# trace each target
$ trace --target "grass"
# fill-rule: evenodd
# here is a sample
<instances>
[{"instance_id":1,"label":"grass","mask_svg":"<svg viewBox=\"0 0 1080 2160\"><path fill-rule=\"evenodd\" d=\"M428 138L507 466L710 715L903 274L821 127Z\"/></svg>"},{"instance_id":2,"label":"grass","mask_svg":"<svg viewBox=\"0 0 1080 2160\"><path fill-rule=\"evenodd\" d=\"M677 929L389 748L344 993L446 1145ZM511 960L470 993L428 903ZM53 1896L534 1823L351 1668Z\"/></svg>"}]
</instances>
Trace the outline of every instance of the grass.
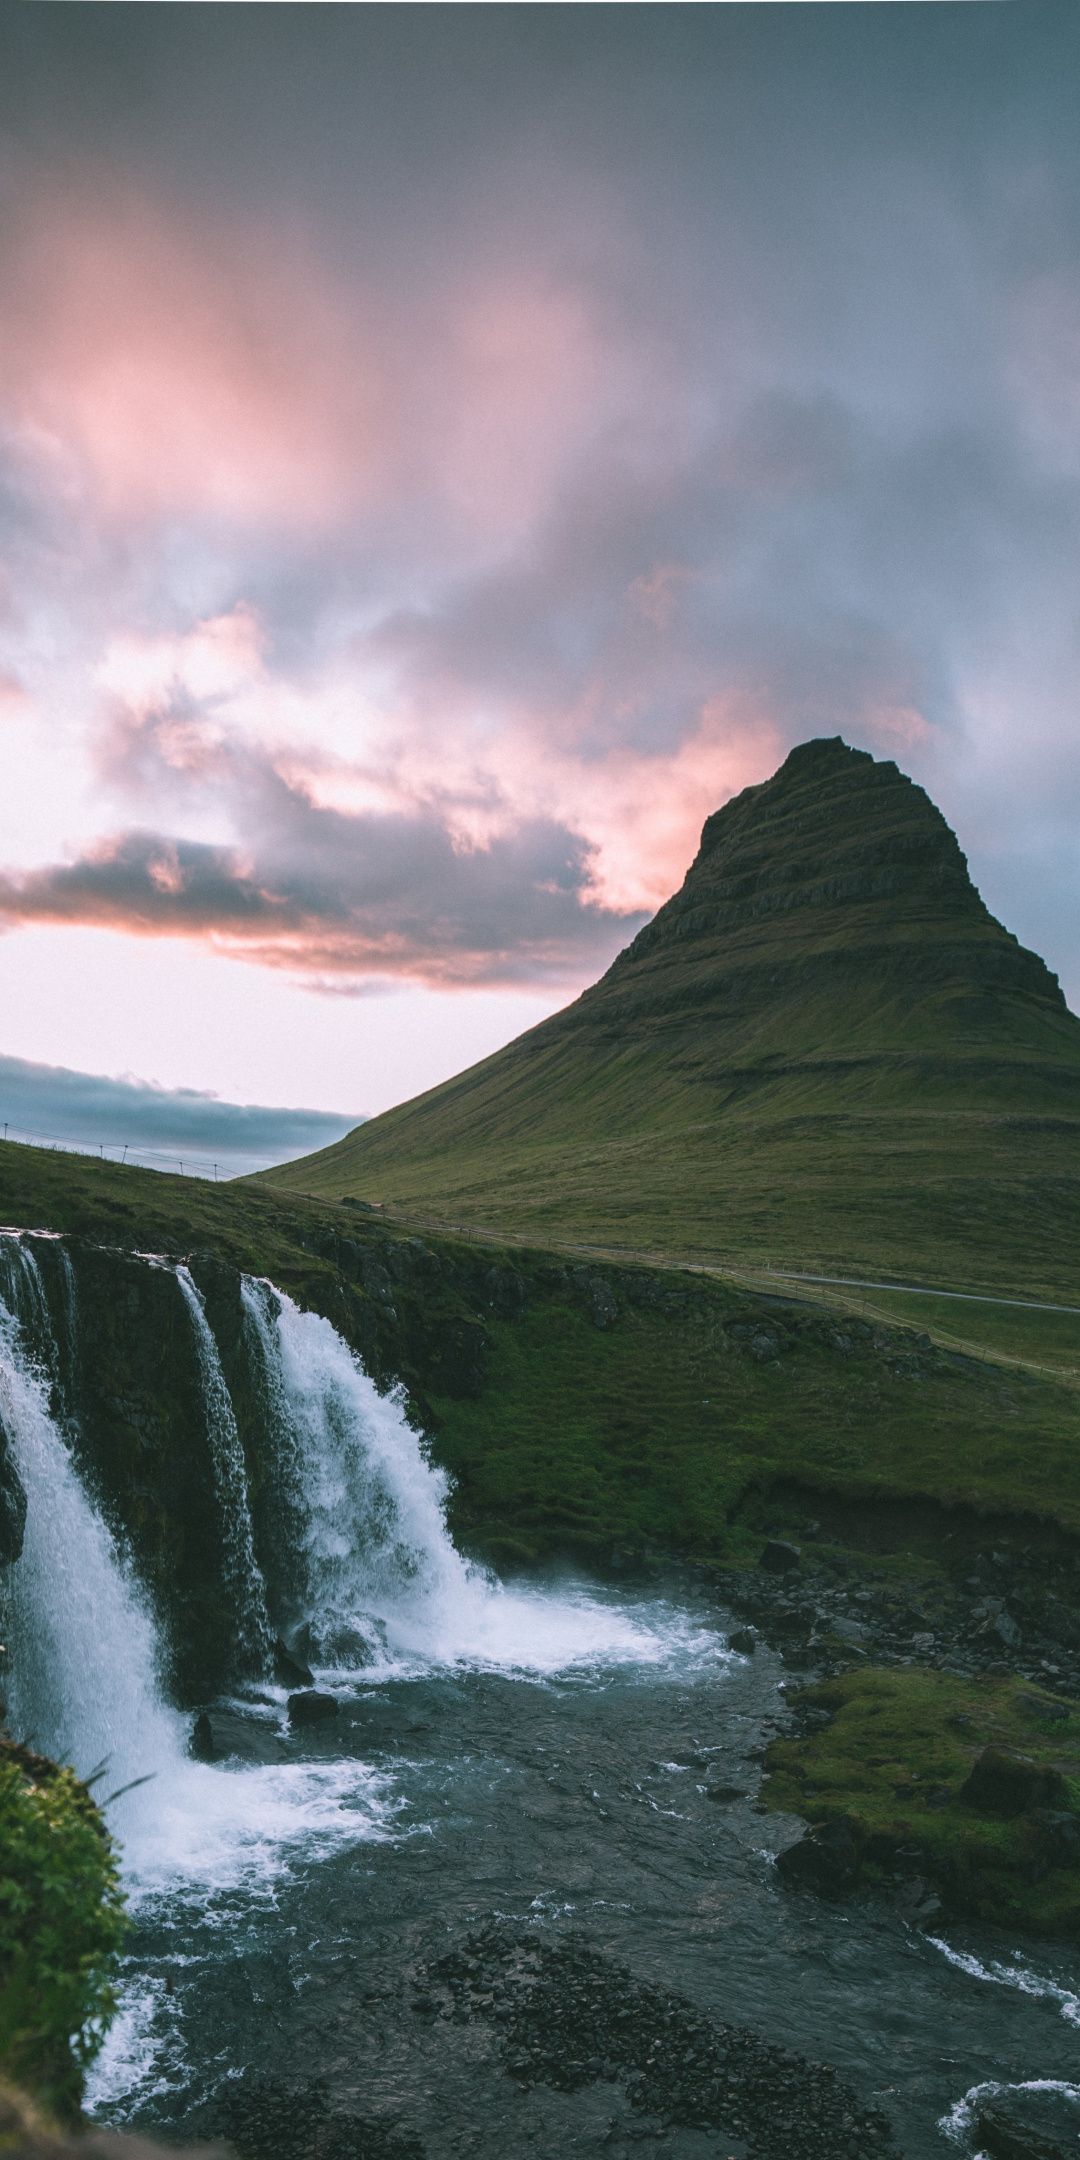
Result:
<instances>
[{"instance_id":1,"label":"grass","mask_svg":"<svg viewBox=\"0 0 1080 2160\"><path fill-rule=\"evenodd\" d=\"M424 1235L430 1260L410 1274L415 1245L401 1228L362 1211L246 1184L219 1186L9 1144L0 1146L0 1221L72 1233L135 1250L205 1251L276 1280L353 1332L378 1373L403 1377L433 1437L435 1453L457 1480L453 1520L457 1535L504 1562L567 1552L603 1560L614 1548L752 1558L751 1501L778 1480L853 1497L918 1497L993 1513L1021 1513L1080 1532L1075 1388L1059 1376L959 1358L919 1345L913 1331L861 1321L822 1293L782 1298L674 1268L578 1266L550 1253ZM342 1237L385 1259L394 1277L394 1317L339 1275ZM464 1385L447 1364L447 1348L464 1329L483 1345L479 1379ZM524 1308L515 1318L499 1313L488 1284L493 1268L520 1281ZM611 1285L618 1311L612 1328L595 1325L590 1287L598 1278ZM755 1357L749 1339L764 1329L776 1356Z\"/></svg>"},{"instance_id":2,"label":"grass","mask_svg":"<svg viewBox=\"0 0 1080 2160\"><path fill-rule=\"evenodd\" d=\"M975 1357L987 1357L1080 1382L1080 1314L1027 1311L996 1303L986 1306L937 1297L876 1291L871 1294L851 1294L848 1310L891 1324L901 1324L927 1331L935 1342Z\"/></svg>"},{"instance_id":3,"label":"grass","mask_svg":"<svg viewBox=\"0 0 1080 2160\"><path fill-rule=\"evenodd\" d=\"M578 1300L551 1288L534 1297L520 1321L486 1321L491 1345L485 1387L476 1401L433 1396L438 1455L460 1481L459 1528L504 1562L564 1548L605 1557L615 1546L754 1560L760 1545L758 1496L776 1482L863 1500L923 1498L988 1513L1025 1513L1080 1532L1075 1394L1052 1380L1025 1382L996 1369L917 1350L906 1336L849 1337L834 1315L806 1303L764 1305L725 1286L680 1278L675 1312L624 1302L616 1327L599 1333ZM775 1330L777 1362L757 1363L742 1331Z\"/></svg>"},{"instance_id":4,"label":"grass","mask_svg":"<svg viewBox=\"0 0 1080 2160\"><path fill-rule=\"evenodd\" d=\"M776 777L719 812L684 887L605 977L577 1002L469 1072L366 1124L333 1148L264 1175L280 1191L363 1196L398 1213L550 1245L568 1241L731 1266L773 1264L1080 1303L1080 1028L1046 969L987 914L944 819L895 769L826 744L823 755L796 753Z\"/></svg>"},{"instance_id":5,"label":"grass","mask_svg":"<svg viewBox=\"0 0 1080 2160\"><path fill-rule=\"evenodd\" d=\"M770 1807L800 1814L816 1824L847 1815L865 1842L864 1874L871 1883L889 1871L896 1849L904 1850L906 1866L937 1884L955 1908L999 1925L1017 1924L1044 1934L1074 1934L1080 1924L1080 1866L1047 1866L1040 1856L1038 1827L1028 1815L1004 1821L973 1809L959 1794L977 1755L988 1745L1021 1754L1063 1776L1065 1810L1080 1814L1080 1707L1020 1680L985 1677L971 1679L915 1668L866 1669L800 1692L799 1706L829 1712L829 1722L807 1734L775 1741L768 1751L763 1797Z\"/></svg>"}]
</instances>

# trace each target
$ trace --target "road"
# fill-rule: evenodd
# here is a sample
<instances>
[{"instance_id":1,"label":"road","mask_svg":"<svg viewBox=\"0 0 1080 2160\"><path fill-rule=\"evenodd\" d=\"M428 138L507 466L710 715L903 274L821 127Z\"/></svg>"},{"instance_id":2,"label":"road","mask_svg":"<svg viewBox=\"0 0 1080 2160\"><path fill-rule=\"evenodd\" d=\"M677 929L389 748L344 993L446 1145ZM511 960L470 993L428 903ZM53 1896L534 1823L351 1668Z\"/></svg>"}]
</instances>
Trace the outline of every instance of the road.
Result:
<instances>
[{"instance_id":1,"label":"road","mask_svg":"<svg viewBox=\"0 0 1080 2160\"><path fill-rule=\"evenodd\" d=\"M1080 1315L1080 1307L1027 1300L984 1293L973 1293L943 1289L937 1286L904 1284L895 1282L821 1275L770 1268L764 1271L776 1279L814 1284L855 1287L871 1290L943 1298L957 1301L985 1303L1032 1311Z\"/></svg>"}]
</instances>

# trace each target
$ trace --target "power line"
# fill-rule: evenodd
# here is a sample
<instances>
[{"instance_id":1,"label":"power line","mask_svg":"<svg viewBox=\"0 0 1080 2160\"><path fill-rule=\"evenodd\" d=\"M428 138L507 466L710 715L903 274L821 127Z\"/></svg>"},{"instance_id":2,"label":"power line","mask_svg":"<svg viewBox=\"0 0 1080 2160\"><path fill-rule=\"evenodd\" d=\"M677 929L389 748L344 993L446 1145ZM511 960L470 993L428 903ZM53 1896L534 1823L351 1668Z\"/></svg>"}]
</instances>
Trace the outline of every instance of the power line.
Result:
<instances>
[{"instance_id":1,"label":"power line","mask_svg":"<svg viewBox=\"0 0 1080 2160\"><path fill-rule=\"evenodd\" d=\"M92 1140L70 1135L59 1135L18 1126L3 1119L3 1141L90 1156L97 1154L101 1161L116 1159L119 1165L140 1163L218 1182L226 1167L222 1160L190 1153L142 1147L130 1142ZM230 1150L230 1157L254 1168L269 1167L266 1155L240 1150Z\"/></svg>"}]
</instances>

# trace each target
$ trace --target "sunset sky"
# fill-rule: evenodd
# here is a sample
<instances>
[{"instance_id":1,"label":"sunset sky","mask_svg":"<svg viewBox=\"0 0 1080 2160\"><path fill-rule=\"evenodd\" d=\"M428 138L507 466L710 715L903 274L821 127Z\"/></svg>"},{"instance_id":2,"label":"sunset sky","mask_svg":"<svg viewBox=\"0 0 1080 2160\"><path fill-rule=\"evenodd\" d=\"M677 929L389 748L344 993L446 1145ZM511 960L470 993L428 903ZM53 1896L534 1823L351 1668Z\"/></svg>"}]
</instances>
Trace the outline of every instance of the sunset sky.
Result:
<instances>
[{"instance_id":1,"label":"sunset sky","mask_svg":"<svg viewBox=\"0 0 1080 2160\"><path fill-rule=\"evenodd\" d=\"M1080 13L1074 4L623 7L20 6L7 0L0 25L0 1046L11 1057L265 1104L372 1113L445 1077L563 1003L595 975L682 877L706 815L807 736L826 732L900 761L942 804L991 909L1047 959L1080 1007Z\"/></svg>"}]
</instances>

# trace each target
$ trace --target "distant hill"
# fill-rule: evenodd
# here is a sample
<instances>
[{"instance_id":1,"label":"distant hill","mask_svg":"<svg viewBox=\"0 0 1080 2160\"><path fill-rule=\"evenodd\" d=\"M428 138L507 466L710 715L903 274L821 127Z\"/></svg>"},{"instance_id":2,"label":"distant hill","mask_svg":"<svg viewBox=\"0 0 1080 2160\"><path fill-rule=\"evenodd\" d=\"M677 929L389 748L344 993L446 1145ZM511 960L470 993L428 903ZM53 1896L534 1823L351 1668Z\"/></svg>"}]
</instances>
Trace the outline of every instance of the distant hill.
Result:
<instances>
[{"instance_id":1,"label":"distant hill","mask_svg":"<svg viewBox=\"0 0 1080 2160\"><path fill-rule=\"evenodd\" d=\"M829 738L800 745L772 778L741 793L710 818L684 884L595 985L573 1004L459 1077L373 1120L328 1149L264 1174L272 1184L325 1197L358 1196L427 1219L699 1260L738 1259L1080 1299L1080 1021L1069 1012L1055 976L988 913L949 825L925 793L895 767Z\"/></svg>"}]
</instances>

